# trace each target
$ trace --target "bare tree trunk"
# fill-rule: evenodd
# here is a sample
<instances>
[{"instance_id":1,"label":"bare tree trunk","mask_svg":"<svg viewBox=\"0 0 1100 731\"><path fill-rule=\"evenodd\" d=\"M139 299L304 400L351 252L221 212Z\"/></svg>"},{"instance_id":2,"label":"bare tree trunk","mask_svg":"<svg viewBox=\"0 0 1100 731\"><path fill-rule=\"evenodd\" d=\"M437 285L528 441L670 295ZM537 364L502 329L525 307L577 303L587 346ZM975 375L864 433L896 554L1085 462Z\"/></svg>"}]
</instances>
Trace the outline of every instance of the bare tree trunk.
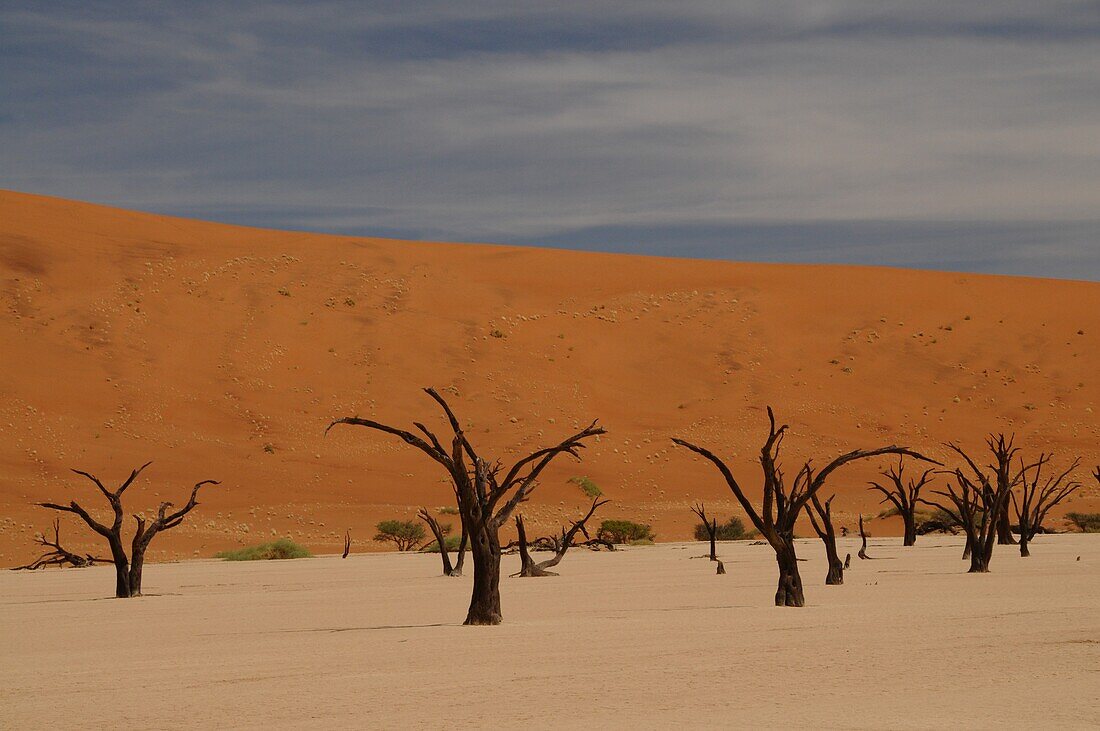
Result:
<instances>
[{"instance_id":1,"label":"bare tree trunk","mask_svg":"<svg viewBox=\"0 0 1100 731\"><path fill-rule=\"evenodd\" d=\"M709 530L710 548L710 552L709 559L712 561L718 561L716 553L716 537L717 527L716 518L712 518L712 522Z\"/></svg>"},{"instance_id":2,"label":"bare tree trunk","mask_svg":"<svg viewBox=\"0 0 1100 731\"><path fill-rule=\"evenodd\" d=\"M483 526L473 533L470 549L474 565L474 578L471 600L465 625L496 625L501 623L502 617L499 588L500 570L500 546L496 531Z\"/></svg>"},{"instance_id":3,"label":"bare tree trunk","mask_svg":"<svg viewBox=\"0 0 1100 731\"><path fill-rule=\"evenodd\" d=\"M825 582L826 585L842 585L845 565L840 562L836 545L836 536L831 515L831 504L835 496L830 497L822 504L817 495L813 494L806 512L812 526L825 546L828 564L829 568Z\"/></svg>"},{"instance_id":4,"label":"bare tree trunk","mask_svg":"<svg viewBox=\"0 0 1100 731\"><path fill-rule=\"evenodd\" d=\"M866 552L868 544L867 541L867 536L865 532L862 514L859 514L859 529L861 540L861 547L857 554L858 558L865 560L870 560L871 558Z\"/></svg>"},{"instance_id":5,"label":"bare tree trunk","mask_svg":"<svg viewBox=\"0 0 1100 731\"><path fill-rule=\"evenodd\" d=\"M1021 532L1019 542L1020 553L1021 557L1029 557L1030 555L1029 546L1029 537L1027 532L1021 525Z\"/></svg>"},{"instance_id":6,"label":"bare tree trunk","mask_svg":"<svg viewBox=\"0 0 1100 731\"><path fill-rule=\"evenodd\" d=\"M109 543L116 572L116 598L129 598L132 596L130 583L129 562L120 538L116 536L109 537Z\"/></svg>"},{"instance_id":7,"label":"bare tree trunk","mask_svg":"<svg viewBox=\"0 0 1100 731\"><path fill-rule=\"evenodd\" d=\"M723 563L719 560L717 562L716 575L725 575L726 571Z\"/></svg>"},{"instance_id":8,"label":"bare tree trunk","mask_svg":"<svg viewBox=\"0 0 1100 731\"><path fill-rule=\"evenodd\" d=\"M984 556L984 552L980 550L971 550L970 559L971 564L968 573L989 573L989 561Z\"/></svg>"},{"instance_id":9,"label":"bare tree trunk","mask_svg":"<svg viewBox=\"0 0 1100 731\"><path fill-rule=\"evenodd\" d=\"M448 576L453 576L453 568L446 544L445 535L438 521L428 512L427 508L421 508L418 512L418 517L427 524L439 547L443 570L443 575Z\"/></svg>"},{"instance_id":10,"label":"bare tree trunk","mask_svg":"<svg viewBox=\"0 0 1100 731\"><path fill-rule=\"evenodd\" d=\"M531 557L529 552L524 522L521 515L516 515L515 520L518 536L518 546L521 562L521 570L512 576L535 577L555 576L558 574L546 570L536 563Z\"/></svg>"},{"instance_id":11,"label":"bare tree trunk","mask_svg":"<svg viewBox=\"0 0 1100 731\"><path fill-rule=\"evenodd\" d=\"M1007 501L997 517L996 529L997 535L997 543L1000 545L1014 545L1018 542L1014 538L1011 529L1009 511L1009 507Z\"/></svg>"},{"instance_id":12,"label":"bare tree trunk","mask_svg":"<svg viewBox=\"0 0 1100 731\"><path fill-rule=\"evenodd\" d=\"M827 585L843 585L843 578L844 565L840 560L834 544L831 545L827 543L826 550L829 568L825 583Z\"/></svg>"},{"instance_id":13,"label":"bare tree trunk","mask_svg":"<svg viewBox=\"0 0 1100 731\"><path fill-rule=\"evenodd\" d=\"M345 535L343 552L341 558L346 559L349 555L351 546L350 529L347 529Z\"/></svg>"},{"instance_id":14,"label":"bare tree trunk","mask_svg":"<svg viewBox=\"0 0 1100 731\"><path fill-rule=\"evenodd\" d=\"M798 563L793 542L788 540L784 542L783 548L776 552L777 563L779 570L779 577L775 601L775 606L803 607L805 603L803 588L798 568Z\"/></svg>"},{"instance_id":15,"label":"bare tree trunk","mask_svg":"<svg viewBox=\"0 0 1100 731\"><path fill-rule=\"evenodd\" d=\"M903 513L904 531L903 546L911 546L915 545L917 536L915 515L913 511Z\"/></svg>"},{"instance_id":16,"label":"bare tree trunk","mask_svg":"<svg viewBox=\"0 0 1100 731\"><path fill-rule=\"evenodd\" d=\"M142 547L132 551L129 575L131 596L142 596L142 573L144 562L146 547Z\"/></svg>"},{"instance_id":17,"label":"bare tree trunk","mask_svg":"<svg viewBox=\"0 0 1100 731\"><path fill-rule=\"evenodd\" d=\"M462 527L462 532L455 565L450 574L453 578L462 576L465 558L468 546L469 538L469 534L464 523Z\"/></svg>"},{"instance_id":18,"label":"bare tree trunk","mask_svg":"<svg viewBox=\"0 0 1100 731\"><path fill-rule=\"evenodd\" d=\"M965 542L964 549L962 556L963 561L970 558L973 550L972 540L969 534L967 534Z\"/></svg>"}]
</instances>

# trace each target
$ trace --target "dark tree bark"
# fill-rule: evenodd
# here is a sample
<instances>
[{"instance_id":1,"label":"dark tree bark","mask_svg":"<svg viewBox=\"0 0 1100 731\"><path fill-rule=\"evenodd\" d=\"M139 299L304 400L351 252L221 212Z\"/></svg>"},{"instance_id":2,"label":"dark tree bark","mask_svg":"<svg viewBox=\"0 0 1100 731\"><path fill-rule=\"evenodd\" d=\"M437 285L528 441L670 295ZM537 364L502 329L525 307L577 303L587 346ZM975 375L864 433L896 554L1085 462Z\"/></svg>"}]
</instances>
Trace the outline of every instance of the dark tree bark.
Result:
<instances>
[{"instance_id":1,"label":"dark tree bark","mask_svg":"<svg viewBox=\"0 0 1100 731\"><path fill-rule=\"evenodd\" d=\"M137 469L114 491L108 490L98 478L87 472L76 470L71 471L92 481L110 504L114 517L111 526L105 526L94 519L87 511L73 500L67 505L43 502L36 505L54 510L75 513L91 528L108 541L116 571L116 598L127 598L141 595L142 577L145 554L151 541L158 533L178 526L187 514L197 506L197 494L202 487L208 484L221 484L213 480L206 480L195 484L187 503L179 510L168 512L174 505L167 501L160 505L155 519L147 523L143 516L135 515L136 528L131 545L131 555L127 556L122 537L124 512L121 499L125 491L151 462Z\"/></svg>"},{"instance_id":2,"label":"dark tree bark","mask_svg":"<svg viewBox=\"0 0 1100 731\"><path fill-rule=\"evenodd\" d=\"M885 495L880 504L890 501L897 510L903 521L903 546L915 546L917 534L916 529L916 509L921 490L931 478L934 469L928 469L917 479L910 478L906 483L904 475L904 459L900 459L897 468L892 468L881 473L893 484L888 488L874 481L870 482L871 490L876 490Z\"/></svg>"},{"instance_id":3,"label":"dark tree bark","mask_svg":"<svg viewBox=\"0 0 1100 731\"><path fill-rule=\"evenodd\" d=\"M446 533L440 525L435 517L430 514L427 508L421 508L417 516L427 524L439 547L443 568L443 575L454 577L462 576L462 564L466 547L467 533L463 530L458 551L457 565L452 565L446 543Z\"/></svg>"},{"instance_id":4,"label":"dark tree bark","mask_svg":"<svg viewBox=\"0 0 1100 731\"><path fill-rule=\"evenodd\" d=\"M812 527L822 541L825 546L828 564L828 570L825 582L826 585L843 585L843 572L845 567L839 558L836 545L836 535L831 516L831 504L836 495L830 496L822 505L816 493L811 496L810 507L807 511Z\"/></svg>"},{"instance_id":5,"label":"dark tree bark","mask_svg":"<svg viewBox=\"0 0 1100 731\"><path fill-rule=\"evenodd\" d=\"M833 471L849 462L887 454L904 454L929 462L935 462L905 447L891 446L870 450L855 450L838 457L816 473L808 461L802 467L789 490L784 483L784 476L778 465L778 458L781 442L789 426L784 425L777 428L773 411L768 407L769 434L760 452L760 460L763 476L763 496L761 510L757 511L727 465L710 451L681 439L674 438L673 442L702 456L714 464L756 528L775 551L779 575L775 600L777 606L804 606L805 601L801 579L799 575L794 540L794 527L800 512L822 486Z\"/></svg>"},{"instance_id":6,"label":"dark tree bark","mask_svg":"<svg viewBox=\"0 0 1100 731\"><path fill-rule=\"evenodd\" d=\"M860 512L859 517L859 531L861 539L861 546L857 554L858 558L862 560L871 560L872 558L867 553L867 537L864 526L862 515Z\"/></svg>"},{"instance_id":7,"label":"dark tree bark","mask_svg":"<svg viewBox=\"0 0 1100 731\"><path fill-rule=\"evenodd\" d=\"M572 524L568 530L562 528L561 537L557 542L557 547L552 558L538 563L534 562L529 553L524 523L521 515L517 515L515 519L518 535L518 543L521 560L521 571L512 576L529 577L556 576L557 574L548 570L560 563L568 549L573 543L575 535L580 532L590 540L586 527L587 522L599 507L608 503L608 500L595 499L586 515Z\"/></svg>"},{"instance_id":8,"label":"dark tree bark","mask_svg":"<svg viewBox=\"0 0 1100 731\"><path fill-rule=\"evenodd\" d=\"M1073 480L1066 481L1069 474L1078 468L1081 459L1075 460L1063 473L1052 473L1040 487L1043 469L1050 461L1051 455L1041 454L1034 467L1033 477L1029 482L1026 473L1021 481L1021 495L1018 501L1015 491L1011 493L1011 501L1018 521L1020 532L1019 546L1021 557L1030 557L1029 542L1042 530L1042 524L1050 510L1059 504L1080 487L1080 483Z\"/></svg>"},{"instance_id":9,"label":"dark tree bark","mask_svg":"<svg viewBox=\"0 0 1100 731\"><path fill-rule=\"evenodd\" d=\"M726 573L723 562L717 561L716 575L725 575Z\"/></svg>"},{"instance_id":10,"label":"dark tree bark","mask_svg":"<svg viewBox=\"0 0 1100 731\"><path fill-rule=\"evenodd\" d=\"M10 570L36 570L45 566L56 565L61 567L70 566L74 568L81 568L93 565L97 563L109 563L111 560L87 554L81 555L67 550L60 544L59 531L59 520L55 519L53 527L54 536L52 541L44 534L37 534L34 541L44 547L51 549L32 562L22 566L14 567Z\"/></svg>"},{"instance_id":11,"label":"dark tree bark","mask_svg":"<svg viewBox=\"0 0 1100 731\"><path fill-rule=\"evenodd\" d=\"M1007 510L1012 489L1034 465L1021 465L1020 472L1013 475L1010 464L1020 449L1013 446L1013 439L1002 434L986 440L995 462L993 477L983 471L971 457L955 443L947 443L947 447L958 454L969 468L969 475L961 467L946 473L953 476L958 484L957 489L949 483L946 491L934 491L930 493L945 499L938 501L919 499L924 503L942 510L962 527L966 535L964 558L969 554L970 564L969 573L987 573L996 541L998 516Z\"/></svg>"},{"instance_id":12,"label":"dark tree bark","mask_svg":"<svg viewBox=\"0 0 1100 731\"><path fill-rule=\"evenodd\" d=\"M717 522L715 518L708 520L705 511L705 505L701 503L696 506L692 506L691 510L699 517L709 536L710 550L709 559L717 562L716 547Z\"/></svg>"},{"instance_id":13,"label":"dark tree bark","mask_svg":"<svg viewBox=\"0 0 1100 731\"><path fill-rule=\"evenodd\" d=\"M559 455L568 454L578 459L584 440L607 432L595 422L555 446L538 450L520 459L505 471L500 461L491 464L478 455L447 402L433 388L424 390L442 408L453 435L449 451L424 424L413 422L422 436L374 421L355 417L341 418L331 423L325 433L337 424L359 425L396 436L421 451L444 468L452 480L464 530L468 533L474 569L473 589L465 625L498 625L502 619L499 589L501 548L499 541L499 529L519 504L527 500L541 472Z\"/></svg>"},{"instance_id":14,"label":"dark tree bark","mask_svg":"<svg viewBox=\"0 0 1100 731\"><path fill-rule=\"evenodd\" d=\"M342 554L342 559L346 559L350 553L351 544L350 529L346 530L344 542L344 546Z\"/></svg>"},{"instance_id":15,"label":"dark tree bark","mask_svg":"<svg viewBox=\"0 0 1100 731\"><path fill-rule=\"evenodd\" d=\"M844 562L843 568L846 570L850 568L850 564L851 554L847 552Z\"/></svg>"},{"instance_id":16,"label":"dark tree bark","mask_svg":"<svg viewBox=\"0 0 1100 731\"><path fill-rule=\"evenodd\" d=\"M442 561L443 575L448 576L452 576L453 568L449 555L446 543L446 534L436 519L430 513L427 508L421 507L416 515L427 524L436 541Z\"/></svg>"}]
</instances>

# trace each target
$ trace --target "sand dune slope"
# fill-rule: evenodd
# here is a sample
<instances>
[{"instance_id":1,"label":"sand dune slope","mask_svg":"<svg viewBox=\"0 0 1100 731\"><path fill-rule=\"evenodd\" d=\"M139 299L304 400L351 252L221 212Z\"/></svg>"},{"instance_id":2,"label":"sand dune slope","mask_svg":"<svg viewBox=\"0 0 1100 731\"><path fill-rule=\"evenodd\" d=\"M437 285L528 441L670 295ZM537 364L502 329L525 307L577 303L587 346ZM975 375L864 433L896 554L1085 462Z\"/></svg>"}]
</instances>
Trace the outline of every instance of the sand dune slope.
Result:
<instances>
[{"instance_id":1,"label":"sand dune slope","mask_svg":"<svg viewBox=\"0 0 1100 731\"><path fill-rule=\"evenodd\" d=\"M552 467L526 511L534 528L548 530L580 507L585 498L569 477L589 475L613 501L606 514L650 521L665 540L689 536L691 499L706 499L720 515L736 513L729 492L706 466L671 446L669 435L685 435L727 455L745 483L758 488L754 464L769 403L792 428L785 454L790 473L808 456L820 461L854 447L903 442L943 457L940 441L955 439L975 448L990 430L1016 431L1031 449L1099 461L1100 284L857 267L752 265L472 245L451 245L270 231L183 220L8 192L0 197L0 560L31 557L30 537L50 519L30 501L80 496L94 505L96 493L66 470L79 466L114 482L148 459L155 462L133 494L135 510L182 497L197 479L219 478L193 521L157 540L150 558L194 555L288 533L317 550L334 550L348 526L364 549L375 521L447 503L449 491L432 463L391 440L350 428L322 435L333 416L357 414L408 425L415 419L441 423L422 386L445 390L485 453L509 458L598 417L611 431L579 463ZM836 476L840 521L851 524L857 511L878 511L864 484L880 465L867 464ZM1097 489L1090 486L1069 508L1100 507ZM885 518L871 525L882 536L898 530Z\"/></svg>"}]
</instances>

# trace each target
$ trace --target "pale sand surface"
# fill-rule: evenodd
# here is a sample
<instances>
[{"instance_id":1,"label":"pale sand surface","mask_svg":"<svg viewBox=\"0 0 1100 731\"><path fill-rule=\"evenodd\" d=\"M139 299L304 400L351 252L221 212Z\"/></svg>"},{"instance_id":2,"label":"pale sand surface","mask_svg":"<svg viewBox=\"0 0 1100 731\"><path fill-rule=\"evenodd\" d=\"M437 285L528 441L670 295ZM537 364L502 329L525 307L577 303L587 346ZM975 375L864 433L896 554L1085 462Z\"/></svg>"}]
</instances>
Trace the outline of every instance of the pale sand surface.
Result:
<instances>
[{"instance_id":1,"label":"pale sand surface","mask_svg":"<svg viewBox=\"0 0 1100 731\"><path fill-rule=\"evenodd\" d=\"M989 575L966 575L958 538L926 536L915 549L903 549L895 538L872 541L873 561L854 561L843 587L823 587L825 565L819 541L800 540L808 607L799 610L770 607L776 573L769 547L726 543L720 550L729 574L717 577L700 544L669 544L598 554L576 549L563 560L561 577L502 580L505 624L492 628L462 627L471 579L438 577L437 556L385 554L262 563L180 562L146 567L147 597L133 600L106 599L113 585L110 568L0 574L0 726L7 728L181 727L352 728L466 727L541 728L797 727L802 728L1094 728L1100 714L1100 535L1040 536L1029 559L1021 559L1012 547L999 547ZM855 551L857 542L845 540L840 552ZM517 567L516 556L507 556L505 569Z\"/></svg>"}]
</instances>

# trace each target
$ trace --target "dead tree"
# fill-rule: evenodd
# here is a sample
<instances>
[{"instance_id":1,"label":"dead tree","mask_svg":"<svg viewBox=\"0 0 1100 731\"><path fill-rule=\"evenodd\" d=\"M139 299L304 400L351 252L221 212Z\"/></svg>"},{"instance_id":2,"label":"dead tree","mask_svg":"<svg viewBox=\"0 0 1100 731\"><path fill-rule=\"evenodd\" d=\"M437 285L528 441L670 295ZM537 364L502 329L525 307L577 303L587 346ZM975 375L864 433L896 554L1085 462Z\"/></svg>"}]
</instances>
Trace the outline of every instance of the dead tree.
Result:
<instances>
[{"instance_id":1,"label":"dead tree","mask_svg":"<svg viewBox=\"0 0 1100 731\"><path fill-rule=\"evenodd\" d=\"M862 560L871 560L872 558L867 553L867 549L868 543L861 512L859 515L859 531L861 539L861 546L857 554L858 558Z\"/></svg>"},{"instance_id":2,"label":"dead tree","mask_svg":"<svg viewBox=\"0 0 1100 731\"><path fill-rule=\"evenodd\" d=\"M1019 545L1021 557L1030 557L1029 544L1033 537L1042 530L1042 524L1049 510L1059 504L1080 487L1080 483L1073 480L1065 481L1069 474L1078 468L1080 460L1075 460L1063 473L1052 473L1040 487L1043 467L1050 463L1051 455L1041 454L1034 468L1033 476L1029 483L1026 474L1021 482L1021 495L1018 501L1015 492L1011 492L1011 501L1018 521L1020 534Z\"/></svg>"},{"instance_id":3,"label":"dead tree","mask_svg":"<svg viewBox=\"0 0 1100 731\"><path fill-rule=\"evenodd\" d=\"M824 543L829 567L825 581L825 585L843 585L843 572L845 567L839 558L836 545L836 537L831 514L831 504L836 495L830 496L822 505L816 493L811 495L810 507L807 511L813 529Z\"/></svg>"},{"instance_id":4,"label":"dead tree","mask_svg":"<svg viewBox=\"0 0 1100 731\"><path fill-rule=\"evenodd\" d=\"M775 601L776 606L804 606L804 591L798 570L794 539L794 526L801 511L834 470L850 462L886 454L907 454L918 459L933 461L904 447L891 446L870 450L855 450L837 457L816 474L808 461L799 471L789 491L784 483L784 476L778 465L778 458L781 442L789 426L784 425L777 428L773 412L770 406L767 410L769 421L769 434L761 450L759 459L763 474L763 491L762 506L759 512L752 504L726 464L710 451L681 439L673 438L673 442L702 456L715 465L757 529L776 553L779 577Z\"/></svg>"},{"instance_id":5,"label":"dead tree","mask_svg":"<svg viewBox=\"0 0 1100 731\"><path fill-rule=\"evenodd\" d=\"M40 556L34 561L26 565L14 567L10 570L36 570L53 564L62 567L69 566L75 568L81 568L93 565L97 563L110 563L109 559L102 558L87 554L82 555L73 553L61 546L59 535L59 519L55 519L53 527L54 536L52 541L44 534L40 533L35 535L35 542L44 547L51 549Z\"/></svg>"},{"instance_id":6,"label":"dead tree","mask_svg":"<svg viewBox=\"0 0 1100 731\"><path fill-rule=\"evenodd\" d=\"M501 549L499 541L499 529L519 504L527 500L540 473L560 454L568 454L578 459L584 440L607 432L595 422L554 446L538 450L520 459L506 470L500 462L491 463L479 456L447 402L432 388L424 390L443 409L453 434L450 449L445 448L438 438L423 424L414 421L415 426L424 436L366 419L347 417L334 421L327 429L339 424L357 425L394 435L423 452L447 471L453 482L463 526L470 536L470 550L474 564L473 590L465 625L498 625L502 619L499 590Z\"/></svg>"},{"instance_id":7,"label":"dead tree","mask_svg":"<svg viewBox=\"0 0 1100 731\"><path fill-rule=\"evenodd\" d=\"M468 533L463 529L457 553L456 563L452 566L446 541L446 532L435 517L431 515L427 508L421 508L418 513L418 517L426 523L434 536L439 547L443 569L443 576L460 577L462 573L468 539Z\"/></svg>"},{"instance_id":8,"label":"dead tree","mask_svg":"<svg viewBox=\"0 0 1100 731\"><path fill-rule=\"evenodd\" d=\"M712 561L717 561L716 548L717 523L716 518L708 519L705 513L705 507L703 502L696 506L692 506L691 510L699 517L709 537L710 549L709 559Z\"/></svg>"},{"instance_id":9,"label":"dead tree","mask_svg":"<svg viewBox=\"0 0 1100 731\"><path fill-rule=\"evenodd\" d=\"M161 532L178 526L187 514L197 506L197 496L201 487L210 484L216 485L221 483L213 480L204 480L194 485L187 503L179 510L168 512L174 505L170 502L162 502L153 520L147 522L144 516L135 514L136 529L131 544L131 554L127 557L122 537L124 511L121 498L125 491L151 462L137 469L114 491L108 490L96 476L80 470L71 470L76 474L83 476L93 482L109 503L114 515L112 524L107 526L100 523L74 500L67 505L44 502L36 505L49 509L76 514L94 531L107 539L116 571L116 598L127 598L141 595L142 576L145 554L152 539Z\"/></svg>"},{"instance_id":10,"label":"dead tree","mask_svg":"<svg viewBox=\"0 0 1100 731\"><path fill-rule=\"evenodd\" d=\"M521 561L521 570L512 576L529 577L556 576L557 574L548 570L560 563L569 547L573 545L573 539L578 532L582 533L586 539L591 540L586 529L586 523L600 506L608 504L608 500L595 499L586 515L579 520L574 522L568 530L562 528L561 537L557 542L557 547L552 558L537 563L530 557L522 515L517 514L515 519L518 535L518 544Z\"/></svg>"},{"instance_id":11,"label":"dead tree","mask_svg":"<svg viewBox=\"0 0 1100 731\"><path fill-rule=\"evenodd\" d=\"M350 532L349 528L346 532L344 540L344 546L342 555L342 559L346 559L350 553L351 543Z\"/></svg>"},{"instance_id":12,"label":"dead tree","mask_svg":"<svg viewBox=\"0 0 1100 731\"><path fill-rule=\"evenodd\" d=\"M914 546L917 537L916 522L916 508L921 490L931 479L934 468L927 469L918 479L911 478L906 482L904 475L904 459L899 459L898 466L881 473L893 484L888 488L874 481L870 481L871 490L876 490L885 495L880 504L890 501L903 519L903 546Z\"/></svg>"},{"instance_id":13,"label":"dead tree","mask_svg":"<svg viewBox=\"0 0 1100 731\"><path fill-rule=\"evenodd\" d=\"M999 531L997 527L1002 513L1006 513L1012 489L1034 465L1021 465L1019 472L1013 473L1010 465L1020 449L1013 446L1013 439L1002 434L987 438L987 444L994 457L993 477L984 472L970 456L956 444L948 442L947 447L962 457L971 472L970 476L960 467L946 474L952 475L958 484L957 489L949 483L946 491L934 491L930 493L946 500L932 501L920 497L920 501L943 511L962 527L966 535L964 558L969 557L971 563L969 573L985 573L989 571L989 564Z\"/></svg>"}]
</instances>

